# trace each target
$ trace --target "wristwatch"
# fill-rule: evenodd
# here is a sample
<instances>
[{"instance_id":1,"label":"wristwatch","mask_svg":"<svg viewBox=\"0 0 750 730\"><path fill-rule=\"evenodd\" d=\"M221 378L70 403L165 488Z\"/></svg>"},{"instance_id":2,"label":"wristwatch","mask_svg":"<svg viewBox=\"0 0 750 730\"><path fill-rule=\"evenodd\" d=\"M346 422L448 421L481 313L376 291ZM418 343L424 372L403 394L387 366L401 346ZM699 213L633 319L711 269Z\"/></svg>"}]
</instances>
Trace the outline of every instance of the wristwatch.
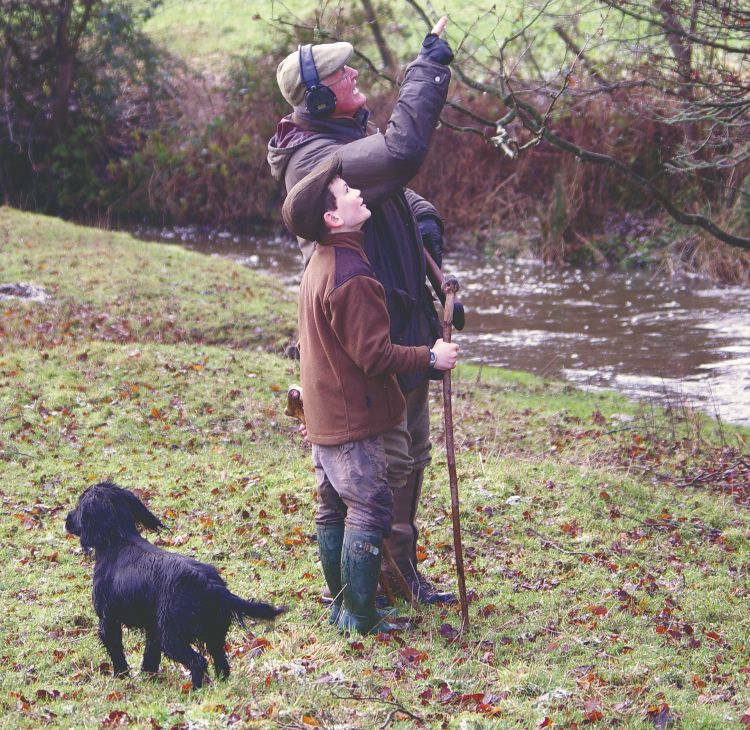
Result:
<instances>
[{"instance_id":1,"label":"wristwatch","mask_svg":"<svg viewBox=\"0 0 750 730\"><path fill-rule=\"evenodd\" d=\"M431 349L429 351L429 368L433 368L436 364L437 357L435 352Z\"/></svg>"}]
</instances>

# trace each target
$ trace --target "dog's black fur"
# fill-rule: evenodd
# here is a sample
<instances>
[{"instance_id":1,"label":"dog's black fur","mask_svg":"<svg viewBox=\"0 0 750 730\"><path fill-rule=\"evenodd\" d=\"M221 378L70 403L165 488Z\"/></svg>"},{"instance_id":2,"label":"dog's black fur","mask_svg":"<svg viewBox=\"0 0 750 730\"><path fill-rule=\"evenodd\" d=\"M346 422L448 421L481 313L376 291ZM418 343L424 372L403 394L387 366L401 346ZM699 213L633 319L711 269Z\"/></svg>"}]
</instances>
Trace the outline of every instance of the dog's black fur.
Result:
<instances>
[{"instance_id":1,"label":"dog's black fur","mask_svg":"<svg viewBox=\"0 0 750 730\"><path fill-rule=\"evenodd\" d=\"M81 496L75 509L66 516L65 529L78 537L85 551L95 550L95 566L93 582L93 604L99 619L99 635L112 661L114 676L126 675L129 670L122 645L122 626L145 629L146 639L142 665L142 671L153 673L158 671L162 653L189 668L194 689L201 687L207 670L207 660L190 645L204 645L213 660L216 676L222 678L229 675L229 666L225 652L225 638L232 620L242 625L244 616L270 620L286 610L263 603L249 602L231 593L215 568L190 558L160 549L141 537L137 530L138 523L147 529L158 530L165 526L133 493L110 482L102 482L88 488Z\"/></svg>"}]
</instances>

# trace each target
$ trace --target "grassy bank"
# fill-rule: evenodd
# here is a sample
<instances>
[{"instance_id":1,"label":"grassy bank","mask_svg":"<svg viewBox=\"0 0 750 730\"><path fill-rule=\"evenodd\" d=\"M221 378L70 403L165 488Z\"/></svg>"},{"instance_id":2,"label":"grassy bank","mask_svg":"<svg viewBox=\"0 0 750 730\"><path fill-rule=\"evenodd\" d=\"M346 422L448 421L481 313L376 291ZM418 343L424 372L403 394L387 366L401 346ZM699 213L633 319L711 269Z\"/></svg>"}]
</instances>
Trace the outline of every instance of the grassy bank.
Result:
<instances>
[{"instance_id":1,"label":"grassy bank","mask_svg":"<svg viewBox=\"0 0 750 730\"><path fill-rule=\"evenodd\" d=\"M461 366L454 377L456 434L468 587L472 595L470 632L457 638L458 610L442 607L411 613L415 630L394 637L346 638L327 627L312 523L314 482L307 451L282 413L284 388L298 377L294 364L278 356L294 327L294 297L276 284L230 262L0 208L1 281L40 284L52 295L48 302L0 301L0 557L5 565L0 620L0 726L5 727L299 727L643 727L741 728L750 721L750 646L747 642L750 482L746 430L726 429L684 408L659 413L610 394L591 394L522 374ZM217 565L235 592L291 606L276 625L229 631L232 677L190 694L180 667L166 660L157 678L111 679L90 600L91 561L62 529L65 515L87 483L107 477L138 491L169 529L150 540ZM435 459L427 477L420 541L424 571L444 586L453 585L449 502L438 392L434 390ZM133 631L124 637L130 665L137 668L143 636Z\"/></svg>"}]
</instances>

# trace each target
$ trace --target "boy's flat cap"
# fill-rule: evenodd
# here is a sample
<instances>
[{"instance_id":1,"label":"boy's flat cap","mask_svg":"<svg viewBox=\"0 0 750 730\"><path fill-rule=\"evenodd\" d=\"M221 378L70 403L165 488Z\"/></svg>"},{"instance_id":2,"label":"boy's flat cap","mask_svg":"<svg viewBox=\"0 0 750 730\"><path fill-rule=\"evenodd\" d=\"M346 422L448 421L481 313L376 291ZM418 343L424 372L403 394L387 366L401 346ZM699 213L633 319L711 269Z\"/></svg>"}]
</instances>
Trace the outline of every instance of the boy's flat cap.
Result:
<instances>
[{"instance_id":1,"label":"boy's flat cap","mask_svg":"<svg viewBox=\"0 0 750 730\"><path fill-rule=\"evenodd\" d=\"M299 51L297 50L286 57L277 67L277 82L282 94L289 104L293 106L299 106L303 103L306 88L300 74ZM312 54L320 81L344 66L351 58L353 54L353 45L347 42L337 42L333 43L312 45Z\"/></svg>"},{"instance_id":2,"label":"boy's flat cap","mask_svg":"<svg viewBox=\"0 0 750 730\"><path fill-rule=\"evenodd\" d=\"M342 165L339 156L335 154L319 165L292 187L287 196L282 207L282 217L285 224L292 233L304 239L315 241L320 240L326 231L323 217L325 210L325 201L329 184L336 176L340 174Z\"/></svg>"}]
</instances>

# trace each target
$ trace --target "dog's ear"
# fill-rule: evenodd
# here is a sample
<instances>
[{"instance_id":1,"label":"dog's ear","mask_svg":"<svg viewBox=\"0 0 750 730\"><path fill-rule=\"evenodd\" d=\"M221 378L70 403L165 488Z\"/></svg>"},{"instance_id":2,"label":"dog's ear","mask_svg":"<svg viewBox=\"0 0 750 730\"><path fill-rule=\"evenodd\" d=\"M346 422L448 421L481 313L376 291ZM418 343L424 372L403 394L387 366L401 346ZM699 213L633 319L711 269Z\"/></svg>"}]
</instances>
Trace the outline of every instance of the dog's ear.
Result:
<instances>
[{"instance_id":1,"label":"dog's ear","mask_svg":"<svg viewBox=\"0 0 750 730\"><path fill-rule=\"evenodd\" d=\"M103 482L87 489L81 497L75 511L77 514L76 527L80 527L80 539L83 550L101 549L114 545L138 533L136 527L138 523L149 529L157 530L163 527L161 521L147 509L135 494L110 482Z\"/></svg>"},{"instance_id":2,"label":"dog's ear","mask_svg":"<svg viewBox=\"0 0 750 730\"><path fill-rule=\"evenodd\" d=\"M163 524L143 503L137 496L128 490L118 488L120 493L119 496L123 504L128 510L133 520L137 524L141 524L144 528L152 530L159 530L165 527Z\"/></svg>"},{"instance_id":3,"label":"dog's ear","mask_svg":"<svg viewBox=\"0 0 750 730\"><path fill-rule=\"evenodd\" d=\"M83 494L75 511L77 514L76 525L82 548L88 553L92 550L104 548L121 538L120 531L116 516L106 501L98 491L89 489Z\"/></svg>"},{"instance_id":4,"label":"dog's ear","mask_svg":"<svg viewBox=\"0 0 750 730\"><path fill-rule=\"evenodd\" d=\"M68 533L76 536L80 536L81 532L79 509L74 509L66 516L65 525L65 529Z\"/></svg>"}]
</instances>

